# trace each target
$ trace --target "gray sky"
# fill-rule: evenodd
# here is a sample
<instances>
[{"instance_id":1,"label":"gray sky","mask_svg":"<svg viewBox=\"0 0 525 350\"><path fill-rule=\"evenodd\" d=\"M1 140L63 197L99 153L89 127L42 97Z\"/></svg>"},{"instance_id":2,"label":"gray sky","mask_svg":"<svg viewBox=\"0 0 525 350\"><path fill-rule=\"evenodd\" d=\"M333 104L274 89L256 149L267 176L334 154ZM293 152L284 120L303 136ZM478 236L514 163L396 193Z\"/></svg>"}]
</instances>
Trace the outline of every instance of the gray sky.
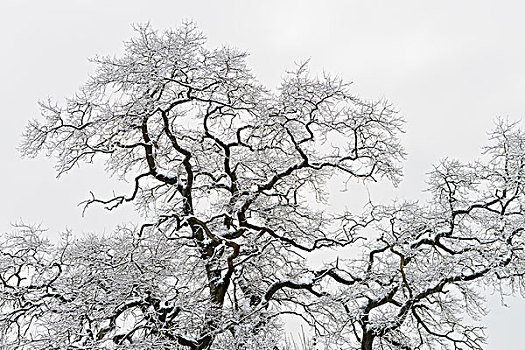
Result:
<instances>
[{"instance_id":1,"label":"gray sky","mask_svg":"<svg viewBox=\"0 0 525 350\"><path fill-rule=\"evenodd\" d=\"M177 26L185 19L194 19L208 37L209 46L230 45L250 52L249 62L256 76L269 87L276 87L285 70L293 67L294 63L311 58L311 71L320 73L324 70L354 82L354 91L364 98L385 98L392 102L407 121L403 142L408 153L404 180L397 191L385 190L389 195L418 200L425 185L425 175L438 160L447 157L468 161L477 158L497 115L519 121L525 113L525 20L525 4L520 1L353 1L278 1L220 0L206 1L54 0L43 1L1 0L0 5L0 92L2 136L0 140L0 232L9 231L11 223L21 219L30 223L41 223L55 233L69 226L76 232L109 231L119 222L132 220L132 211L124 209L109 215L94 207L82 218L79 202L87 198L91 189L101 195L110 194L113 188L128 189L126 184L109 185L100 167L83 167L57 181L50 160L43 157L21 160L16 149L27 120L38 116L37 100L51 97L60 101L74 93L94 67L86 60L96 54L119 54L123 42L133 34L130 24L150 21L155 28L164 29ZM501 307L498 298L491 298L492 311L485 321L488 326L489 350L523 350L521 337L525 300L509 299L510 309Z\"/></svg>"}]
</instances>

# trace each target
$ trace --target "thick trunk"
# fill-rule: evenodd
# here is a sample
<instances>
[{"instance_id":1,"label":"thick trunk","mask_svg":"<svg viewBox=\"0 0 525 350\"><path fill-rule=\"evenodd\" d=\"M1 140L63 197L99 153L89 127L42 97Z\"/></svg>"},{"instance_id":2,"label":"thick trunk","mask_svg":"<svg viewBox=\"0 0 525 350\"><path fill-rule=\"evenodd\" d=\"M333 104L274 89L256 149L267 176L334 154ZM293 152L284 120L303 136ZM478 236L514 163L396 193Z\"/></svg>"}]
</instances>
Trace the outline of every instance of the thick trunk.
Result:
<instances>
[{"instance_id":1,"label":"thick trunk","mask_svg":"<svg viewBox=\"0 0 525 350\"><path fill-rule=\"evenodd\" d=\"M208 284L210 292L210 297L211 305L210 310L207 311L206 316L207 321L205 331L204 329L203 334L209 334L202 337L197 350L203 350L209 348L214 339L209 333L214 331L219 325L221 310L224 302L224 298L229 285L229 278L221 279L221 270L210 262L206 265L206 269L208 277Z\"/></svg>"},{"instance_id":2,"label":"thick trunk","mask_svg":"<svg viewBox=\"0 0 525 350\"><path fill-rule=\"evenodd\" d=\"M209 349L214 340L214 336L209 334L212 333L219 327L221 318L222 309L226 293L230 284L231 280L232 271L229 270L222 278L223 265L221 267L223 251L217 251L217 243L213 242L203 250L203 258L208 260L206 264L206 271L208 279L208 285L210 293L210 299L211 303L210 308L206 314L206 327L202 334L200 343L196 349L201 350Z\"/></svg>"},{"instance_id":3,"label":"thick trunk","mask_svg":"<svg viewBox=\"0 0 525 350\"><path fill-rule=\"evenodd\" d=\"M239 252L239 247L236 243L225 244L234 249L234 253L227 258L228 266L227 271L223 277L225 249L220 239L214 236L205 223L193 217L188 220L193 232L193 235L199 243L201 252L201 257L205 262L205 266L210 296L210 308L206 313L206 328L201 332L200 342L196 349L199 350L209 348L214 339L213 334L220 324L221 320L222 309L225 297L228 290L233 272L233 260ZM205 244L205 239L211 239L211 242Z\"/></svg>"},{"instance_id":4,"label":"thick trunk","mask_svg":"<svg viewBox=\"0 0 525 350\"><path fill-rule=\"evenodd\" d=\"M374 337L375 337L373 333L368 331L363 334L361 344L361 350L372 350L373 343Z\"/></svg>"}]
</instances>

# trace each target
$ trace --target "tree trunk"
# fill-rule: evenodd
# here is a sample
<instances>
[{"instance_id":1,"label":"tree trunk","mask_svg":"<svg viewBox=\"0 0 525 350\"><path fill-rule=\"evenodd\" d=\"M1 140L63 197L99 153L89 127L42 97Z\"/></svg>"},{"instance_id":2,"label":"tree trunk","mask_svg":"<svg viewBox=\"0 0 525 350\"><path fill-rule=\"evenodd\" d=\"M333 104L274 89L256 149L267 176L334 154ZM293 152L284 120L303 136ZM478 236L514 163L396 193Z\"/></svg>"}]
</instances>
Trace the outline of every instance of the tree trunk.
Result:
<instances>
[{"instance_id":1,"label":"tree trunk","mask_svg":"<svg viewBox=\"0 0 525 350\"><path fill-rule=\"evenodd\" d=\"M369 331L363 333L361 344L361 350L372 350L373 343L374 337L375 337L373 333Z\"/></svg>"}]
</instances>

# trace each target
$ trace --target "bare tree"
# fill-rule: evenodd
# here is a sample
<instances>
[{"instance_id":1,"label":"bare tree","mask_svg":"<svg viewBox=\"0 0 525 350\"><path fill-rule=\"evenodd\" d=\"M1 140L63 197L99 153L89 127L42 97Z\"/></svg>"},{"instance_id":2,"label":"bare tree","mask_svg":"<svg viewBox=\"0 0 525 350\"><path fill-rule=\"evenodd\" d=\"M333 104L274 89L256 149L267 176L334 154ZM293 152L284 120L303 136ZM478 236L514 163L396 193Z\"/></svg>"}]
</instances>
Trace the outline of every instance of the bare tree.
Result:
<instances>
[{"instance_id":1,"label":"bare tree","mask_svg":"<svg viewBox=\"0 0 525 350\"><path fill-rule=\"evenodd\" d=\"M286 345L285 320L297 317L308 329L311 339L302 339L306 347L325 349L481 349L484 341L482 327L469 325L467 314L475 318L484 314L483 299L477 291L482 283L497 288L503 284L521 292L524 272L525 136L514 125L499 122L482 161L468 164L445 160L433 170L428 184L433 198L426 204L365 205L362 215L324 210L329 178L370 182L384 178L396 184L401 176L399 161L405 156L397 138L403 123L387 101L364 101L349 92L349 85L334 76L311 77L305 63L286 75L276 92L260 86L245 64L246 54L227 47L213 50L205 48L205 38L191 22L175 30L157 34L149 25L136 27L137 37L127 42L123 58L96 57L97 72L63 107L50 101L41 104L44 122L30 122L21 149L27 157L43 152L56 158L59 176L79 165L104 158L108 174L132 182L131 192L110 198L91 197L84 206L102 205L111 210L128 202L135 205L144 222L118 228L113 234L77 237L65 232L59 245L50 244L39 228L21 224L0 242L0 338L9 349L282 349ZM321 250L334 261L319 268L309 268L309 256Z\"/></svg>"}]
</instances>

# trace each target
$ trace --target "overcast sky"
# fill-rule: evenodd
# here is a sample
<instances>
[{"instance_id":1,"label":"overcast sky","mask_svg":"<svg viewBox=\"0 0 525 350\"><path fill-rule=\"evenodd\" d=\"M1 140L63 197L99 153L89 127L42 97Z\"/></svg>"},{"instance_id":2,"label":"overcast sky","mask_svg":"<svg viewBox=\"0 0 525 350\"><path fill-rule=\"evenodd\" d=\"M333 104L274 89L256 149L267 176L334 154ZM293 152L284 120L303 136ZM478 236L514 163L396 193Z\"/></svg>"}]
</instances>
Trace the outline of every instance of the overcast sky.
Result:
<instances>
[{"instance_id":1,"label":"overcast sky","mask_svg":"<svg viewBox=\"0 0 525 350\"><path fill-rule=\"evenodd\" d=\"M44 157L21 160L16 149L27 120L38 117L37 100L50 97L60 101L69 96L84 82L94 67L87 60L97 54L118 54L122 49L122 42L132 35L131 24L150 21L155 28L162 29L178 26L185 19L194 19L208 37L209 46L228 45L250 52L249 64L261 82L272 88L277 86L285 70L294 67L294 62L310 59L312 72L329 72L353 82L354 92L364 98L385 98L393 103L407 122L403 142L408 155L405 165L405 177L397 191L387 190L388 195L419 200L425 185L425 175L439 159L447 157L468 161L477 158L496 117L500 116L519 121L525 114L525 37L524 4L520 1L309 1L221 1L129 1L75 0L49 1L0 0L0 100L1 106L0 169L0 232L10 231L10 224L22 219L26 222L44 224L53 235L69 226L76 232L110 232L119 221L132 221L131 207L108 215L101 210L92 208L83 219L78 203L87 198L90 190L109 195L113 188L126 189L126 184L109 184L100 168L86 167L57 180L50 161ZM492 311L485 321L488 326L489 350L521 350L525 308L525 300L507 299L512 308L501 307L497 298L491 298Z\"/></svg>"}]
</instances>

